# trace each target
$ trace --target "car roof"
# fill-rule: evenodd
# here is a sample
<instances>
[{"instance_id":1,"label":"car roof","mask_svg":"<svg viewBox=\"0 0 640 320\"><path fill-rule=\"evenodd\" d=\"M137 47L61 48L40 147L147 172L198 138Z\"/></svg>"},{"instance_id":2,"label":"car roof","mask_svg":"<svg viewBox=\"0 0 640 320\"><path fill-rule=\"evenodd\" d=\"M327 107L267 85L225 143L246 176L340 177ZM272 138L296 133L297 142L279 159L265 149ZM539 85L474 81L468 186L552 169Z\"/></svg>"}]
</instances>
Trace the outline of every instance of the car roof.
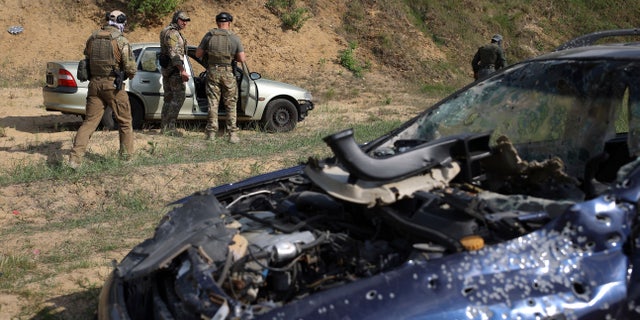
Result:
<instances>
[{"instance_id":1,"label":"car roof","mask_svg":"<svg viewBox=\"0 0 640 320\"><path fill-rule=\"evenodd\" d=\"M621 59L640 60L640 29L635 27L634 29L619 29L600 31L587 34L574 38L557 47L554 51L529 59L530 60L574 59L588 60L589 59ZM620 43L621 38L635 39L636 41L632 42L626 41ZM616 42L605 42L613 38Z\"/></svg>"},{"instance_id":2,"label":"car roof","mask_svg":"<svg viewBox=\"0 0 640 320\"><path fill-rule=\"evenodd\" d=\"M622 37L631 38L635 38L637 39L640 34L640 29L636 28L632 29L619 29L599 31L583 35L570 40L561 45L554 50L555 51L565 50L570 48L583 47L593 45L600 41L604 39L612 38L617 39Z\"/></svg>"},{"instance_id":3,"label":"car roof","mask_svg":"<svg viewBox=\"0 0 640 320\"><path fill-rule=\"evenodd\" d=\"M640 60L640 44L636 43L628 43L626 44L617 44L593 45L556 51L545 54L529 59L530 60L543 60L566 59L579 59L583 60L596 59L613 59L636 60Z\"/></svg>"},{"instance_id":4,"label":"car roof","mask_svg":"<svg viewBox=\"0 0 640 320\"><path fill-rule=\"evenodd\" d=\"M143 42L141 43L131 43L131 47L133 50L145 47L159 47L161 43L157 42Z\"/></svg>"},{"instance_id":5,"label":"car roof","mask_svg":"<svg viewBox=\"0 0 640 320\"><path fill-rule=\"evenodd\" d=\"M149 47L160 47L160 43L158 42L141 42L139 43L131 43L131 47L133 51L134 50ZM191 45L186 46L190 49L194 49L197 47L193 45Z\"/></svg>"}]
</instances>

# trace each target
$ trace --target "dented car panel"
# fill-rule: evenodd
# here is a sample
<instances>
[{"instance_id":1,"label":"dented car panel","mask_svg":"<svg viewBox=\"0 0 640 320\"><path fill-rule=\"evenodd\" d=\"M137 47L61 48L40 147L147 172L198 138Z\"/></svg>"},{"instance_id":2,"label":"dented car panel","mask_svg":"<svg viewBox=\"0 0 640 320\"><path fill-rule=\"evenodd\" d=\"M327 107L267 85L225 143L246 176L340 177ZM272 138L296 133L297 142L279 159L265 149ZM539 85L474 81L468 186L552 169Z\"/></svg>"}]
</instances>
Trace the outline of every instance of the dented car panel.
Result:
<instances>
[{"instance_id":1,"label":"dented car panel","mask_svg":"<svg viewBox=\"0 0 640 320\"><path fill-rule=\"evenodd\" d=\"M567 318L619 319L632 317L636 312L628 306L627 296L629 258L621 249L630 234L629 224L635 216L635 206L619 206L609 199L600 198L573 207L568 214L537 231L520 238L483 249L450 256L435 261L416 256L394 270L377 275L367 280L367 285L356 283L345 285L318 296L301 299L265 315L265 318L340 318L351 314L353 318L380 319L401 319L426 317L430 319L539 319L563 314Z\"/></svg>"},{"instance_id":2,"label":"dented car panel","mask_svg":"<svg viewBox=\"0 0 640 320\"><path fill-rule=\"evenodd\" d=\"M334 155L324 159L311 159L305 164L205 190L176 201L156 229L154 236L135 247L115 268L101 293L98 319L338 319L628 319L640 316L639 271L638 204L640 200L640 159L636 159L639 89L640 47L630 46L594 46L563 50L519 63L466 86L396 129L367 144L357 145L350 128L324 138Z\"/></svg>"}]
</instances>

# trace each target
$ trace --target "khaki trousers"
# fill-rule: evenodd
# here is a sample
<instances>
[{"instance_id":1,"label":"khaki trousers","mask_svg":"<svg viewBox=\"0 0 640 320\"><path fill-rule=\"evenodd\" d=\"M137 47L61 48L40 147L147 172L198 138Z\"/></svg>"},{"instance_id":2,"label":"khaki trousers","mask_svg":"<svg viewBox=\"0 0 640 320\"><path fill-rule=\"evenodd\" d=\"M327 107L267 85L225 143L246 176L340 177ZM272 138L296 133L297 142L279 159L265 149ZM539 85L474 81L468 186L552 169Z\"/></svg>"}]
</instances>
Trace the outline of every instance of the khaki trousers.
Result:
<instances>
[{"instance_id":1,"label":"khaki trousers","mask_svg":"<svg viewBox=\"0 0 640 320\"><path fill-rule=\"evenodd\" d=\"M92 77L88 87L88 92L86 100L86 113L85 118L76 135L70 157L70 161L81 163L91 136L95 131L101 120L106 106L110 106L119 126L119 139L120 143L119 156L127 158L133 154L134 150L134 138L133 134L131 110L128 97L126 90L115 90L114 85L114 77Z\"/></svg>"}]
</instances>

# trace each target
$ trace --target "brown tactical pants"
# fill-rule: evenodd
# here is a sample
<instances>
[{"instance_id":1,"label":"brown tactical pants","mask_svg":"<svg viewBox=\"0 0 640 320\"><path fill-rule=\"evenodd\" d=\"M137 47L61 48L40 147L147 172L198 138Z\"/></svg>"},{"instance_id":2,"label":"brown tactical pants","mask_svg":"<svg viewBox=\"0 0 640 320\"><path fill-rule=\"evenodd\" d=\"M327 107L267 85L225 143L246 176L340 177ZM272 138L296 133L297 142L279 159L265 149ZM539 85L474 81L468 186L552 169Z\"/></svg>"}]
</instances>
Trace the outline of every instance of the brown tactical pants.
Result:
<instances>
[{"instance_id":1,"label":"brown tactical pants","mask_svg":"<svg viewBox=\"0 0 640 320\"><path fill-rule=\"evenodd\" d=\"M88 87L88 92L86 100L86 111L85 118L76 135L74 141L74 145L71 152L70 161L77 163L81 163L91 136L95 131L101 120L106 106L110 106L112 109L119 127L119 134L120 148L119 153L121 157L126 158L132 155L134 151L134 138L133 134L131 110L128 97L126 90L114 90L114 77L92 77Z\"/></svg>"}]
</instances>

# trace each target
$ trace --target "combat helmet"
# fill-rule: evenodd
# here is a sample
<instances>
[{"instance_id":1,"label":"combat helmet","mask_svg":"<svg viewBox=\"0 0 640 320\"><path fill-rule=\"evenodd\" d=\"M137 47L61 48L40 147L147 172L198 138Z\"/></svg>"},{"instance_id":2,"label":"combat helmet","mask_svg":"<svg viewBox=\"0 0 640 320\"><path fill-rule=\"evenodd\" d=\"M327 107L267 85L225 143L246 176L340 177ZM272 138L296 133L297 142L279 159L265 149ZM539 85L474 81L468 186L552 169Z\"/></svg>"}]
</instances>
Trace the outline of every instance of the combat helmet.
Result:
<instances>
[{"instance_id":1,"label":"combat helmet","mask_svg":"<svg viewBox=\"0 0 640 320\"><path fill-rule=\"evenodd\" d=\"M125 14L121 11L117 10L115 10L106 14L106 20L122 24L126 22L127 18Z\"/></svg>"},{"instance_id":2,"label":"combat helmet","mask_svg":"<svg viewBox=\"0 0 640 320\"><path fill-rule=\"evenodd\" d=\"M496 34L491 38L491 42L495 42L499 44L502 42L503 38L500 34Z\"/></svg>"},{"instance_id":3,"label":"combat helmet","mask_svg":"<svg viewBox=\"0 0 640 320\"><path fill-rule=\"evenodd\" d=\"M227 12L220 12L215 18L217 23L218 22L232 22L233 20L233 18L231 14Z\"/></svg>"},{"instance_id":4,"label":"combat helmet","mask_svg":"<svg viewBox=\"0 0 640 320\"><path fill-rule=\"evenodd\" d=\"M178 19L185 21L191 21L190 18L186 12L182 11L176 11L173 16L171 22L173 23L177 23L178 21Z\"/></svg>"}]
</instances>

